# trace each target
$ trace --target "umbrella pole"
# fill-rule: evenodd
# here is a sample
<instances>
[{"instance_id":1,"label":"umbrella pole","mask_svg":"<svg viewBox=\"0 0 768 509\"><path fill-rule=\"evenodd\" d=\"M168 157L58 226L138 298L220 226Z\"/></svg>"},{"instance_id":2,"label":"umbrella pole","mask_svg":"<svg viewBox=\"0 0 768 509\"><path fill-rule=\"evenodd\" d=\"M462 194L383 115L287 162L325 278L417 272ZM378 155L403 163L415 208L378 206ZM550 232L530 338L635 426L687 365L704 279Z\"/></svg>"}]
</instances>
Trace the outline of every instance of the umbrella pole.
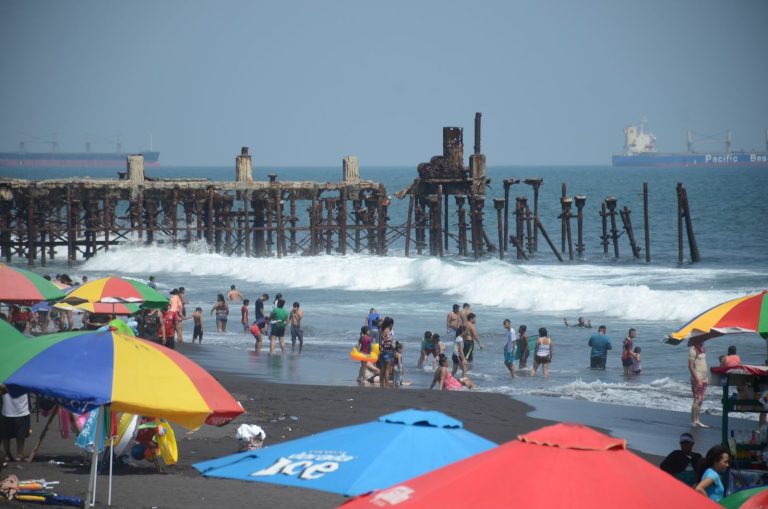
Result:
<instances>
[{"instance_id":1,"label":"umbrella pole","mask_svg":"<svg viewBox=\"0 0 768 509\"><path fill-rule=\"evenodd\" d=\"M86 496L86 500L91 499L89 503L91 507L95 506L97 472L98 463L99 441L102 430L103 413L104 409L103 407L99 407L98 411L100 413L97 420L95 442L93 448L90 477L88 490Z\"/></svg>"},{"instance_id":2,"label":"umbrella pole","mask_svg":"<svg viewBox=\"0 0 768 509\"><path fill-rule=\"evenodd\" d=\"M110 440L110 449L109 472L108 495L108 501L106 505L111 506L112 483L113 461L113 456L114 436Z\"/></svg>"}]
</instances>

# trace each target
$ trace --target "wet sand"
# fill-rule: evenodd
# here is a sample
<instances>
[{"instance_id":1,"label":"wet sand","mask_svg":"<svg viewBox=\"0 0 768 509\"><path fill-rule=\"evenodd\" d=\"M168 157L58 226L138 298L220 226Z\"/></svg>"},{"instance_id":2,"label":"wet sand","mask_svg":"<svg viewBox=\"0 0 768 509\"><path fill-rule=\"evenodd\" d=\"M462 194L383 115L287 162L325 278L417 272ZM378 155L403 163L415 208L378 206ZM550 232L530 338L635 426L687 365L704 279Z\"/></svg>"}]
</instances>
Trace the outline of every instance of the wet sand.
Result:
<instances>
[{"instance_id":1,"label":"wet sand","mask_svg":"<svg viewBox=\"0 0 768 509\"><path fill-rule=\"evenodd\" d=\"M381 415L406 408L418 408L438 410L462 420L467 429L499 444L552 422L528 417L530 406L498 394L471 392L447 392L423 390L382 390L371 387L341 387L274 384L227 374L217 374L218 378L246 408L248 412L223 428L205 426L195 432L188 433L181 427L175 426L179 450L179 463L158 474L151 463L143 461L126 466L114 466L112 505L118 508L152 507L165 508L196 508L249 506L291 508L333 508L347 500L342 496L313 490L285 487L256 482L246 482L202 477L190 464L236 452L235 431L240 423L259 424L267 433L266 446L341 426L371 421ZM43 479L60 481L57 492L62 495L84 497L87 489L88 469L84 454L75 446L73 437L61 439L56 418L33 463L8 463L0 475L16 474L20 479ZM108 479L105 470L98 478L97 505L106 505ZM27 453L34 444L45 422L41 415L37 422L33 414L33 435L28 442ZM643 456L658 465L659 457ZM48 461L62 462L66 464L53 464Z\"/></svg>"}]
</instances>

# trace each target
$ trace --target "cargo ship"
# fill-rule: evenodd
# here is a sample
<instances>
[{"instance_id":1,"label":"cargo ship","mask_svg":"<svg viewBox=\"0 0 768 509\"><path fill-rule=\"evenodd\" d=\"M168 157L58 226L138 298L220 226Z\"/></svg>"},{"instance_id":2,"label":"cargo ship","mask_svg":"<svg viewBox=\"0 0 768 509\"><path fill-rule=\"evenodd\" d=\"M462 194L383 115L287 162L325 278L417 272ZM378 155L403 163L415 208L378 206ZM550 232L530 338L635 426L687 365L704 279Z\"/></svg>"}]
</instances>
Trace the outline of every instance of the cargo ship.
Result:
<instances>
[{"instance_id":1,"label":"cargo ship","mask_svg":"<svg viewBox=\"0 0 768 509\"><path fill-rule=\"evenodd\" d=\"M43 168L106 168L125 167L127 163L127 157L135 154L123 152L119 143L115 152L91 152L89 142L84 152L59 152L57 142L52 142L52 150L48 152L30 152L25 149L25 143L21 142L17 152L0 152L0 168L18 167ZM144 156L144 163L146 167L152 167L159 166L159 151L150 150L137 153Z\"/></svg>"},{"instance_id":2,"label":"cargo ship","mask_svg":"<svg viewBox=\"0 0 768 509\"><path fill-rule=\"evenodd\" d=\"M766 133L766 151L757 151L731 150L731 134L729 130L722 138L702 137L697 138L692 132L688 130L688 151L681 153L667 153L657 152L655 146L656 138L652 133L644 131L644 122L640 122L640 126L630 125L624 128L625 144L622 154L612 156L612 166L617 167L755 167L768 168L768 129ZM693 149L696 143L724 143L725 151L708 151L700 152Z\"/></svg>"}]
</instances>

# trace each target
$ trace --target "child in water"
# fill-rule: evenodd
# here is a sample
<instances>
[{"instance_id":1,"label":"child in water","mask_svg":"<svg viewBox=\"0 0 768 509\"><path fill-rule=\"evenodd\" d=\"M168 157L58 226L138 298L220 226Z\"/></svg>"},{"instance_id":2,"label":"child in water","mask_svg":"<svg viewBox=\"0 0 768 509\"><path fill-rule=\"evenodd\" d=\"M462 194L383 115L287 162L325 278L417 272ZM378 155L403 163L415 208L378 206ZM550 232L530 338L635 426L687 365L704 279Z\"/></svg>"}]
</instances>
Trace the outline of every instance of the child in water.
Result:
<instances>
[{"instance_id":1,"label":"child in water","mask_svg":"<svg viewBox=\"0 0 768 509\"><path fill-rule=\"evenodd\" d=\"M372 339L370 335L370 330L368 326L362 326L357 345L358 351L363 354L370 354L372 350ZM361 367L360 365L359 374L357 380L359 382L363 382L365 378L368 361L360 361Z\"/></svg>"},{"instance_id":2,"label":"child in water","mask_svg":"<svg viewBox=\"0 0 768 509\"><path fill-rule=\"evenodd\" d=\"M195 339L199 340L200 345L202 343L203 335L202 310L203 311L201 307L197 307L192 315L194 322L194 326L193 333L192 342L194 345Z\"/></svg>"},{"instance_id":3,"label":"child in water","mask_svg":"<svg viewBox=\"0 0 768 509\"><path fill-rule=\"evenodd\" d=\"M403 385L404 365L402 352L403 350L403 345L396 340L394 358L394 372L393 377L394 387L400 387Z\"/></svg>"},{"instance_id":4,"label":"child in water","mask_svg":"<svg viewBox=\"0 0 768 509\"><path fill-rule=\"evenodd\" d=\"M641 347L640 346L634 348L632 356L632 371L634 375L640 374L642 370L641 365Z\"/></svg>"}]
</instances>

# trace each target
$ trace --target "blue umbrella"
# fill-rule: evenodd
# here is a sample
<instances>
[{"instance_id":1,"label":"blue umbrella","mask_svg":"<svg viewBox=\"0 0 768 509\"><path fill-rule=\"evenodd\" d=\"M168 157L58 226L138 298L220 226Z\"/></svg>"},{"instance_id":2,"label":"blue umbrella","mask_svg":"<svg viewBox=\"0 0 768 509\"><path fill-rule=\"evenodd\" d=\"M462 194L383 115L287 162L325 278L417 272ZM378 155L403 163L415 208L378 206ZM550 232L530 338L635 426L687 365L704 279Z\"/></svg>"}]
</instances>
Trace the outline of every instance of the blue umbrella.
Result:
<instances>
[{"instance_id":1,"label":"blue umbrella","mask_svg":"<svg viewBox=\"0 0 768 509\"><path fill-rule=\"evenodd\" d=\"M303 487L353 496L384 488L492 448L498 445L464 429L461 422L439 412L410 409L382 416L376 421L334 429L314 435L264 448L197 463L192 465L205 476L237 479Z\"/></svg>"}]
</instances>

